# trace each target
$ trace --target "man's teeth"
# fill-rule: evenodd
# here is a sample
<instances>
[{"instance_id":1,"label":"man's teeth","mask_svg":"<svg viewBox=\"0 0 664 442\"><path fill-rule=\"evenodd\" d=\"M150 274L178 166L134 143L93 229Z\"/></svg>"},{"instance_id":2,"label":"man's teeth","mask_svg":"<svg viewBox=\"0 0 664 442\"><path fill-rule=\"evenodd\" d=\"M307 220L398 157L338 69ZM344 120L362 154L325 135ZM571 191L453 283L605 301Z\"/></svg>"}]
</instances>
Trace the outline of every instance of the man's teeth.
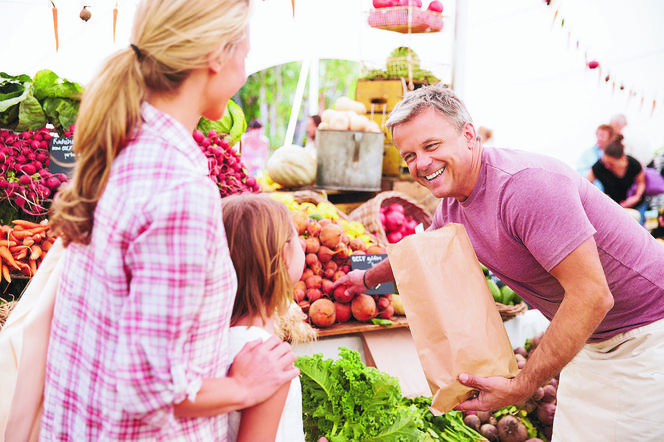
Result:
<instances>
[{"instance_id":1,"label":"man's teeth","mask_svg":"<svg viewBox=\"0 0 664 442\"><path fill-rule=\"evenodd\" d=\"M429 175L425 176L426 179L430 181L434 179L443 173L445 169L445 166L437 171Z\"/></svg>"}]
</instances>

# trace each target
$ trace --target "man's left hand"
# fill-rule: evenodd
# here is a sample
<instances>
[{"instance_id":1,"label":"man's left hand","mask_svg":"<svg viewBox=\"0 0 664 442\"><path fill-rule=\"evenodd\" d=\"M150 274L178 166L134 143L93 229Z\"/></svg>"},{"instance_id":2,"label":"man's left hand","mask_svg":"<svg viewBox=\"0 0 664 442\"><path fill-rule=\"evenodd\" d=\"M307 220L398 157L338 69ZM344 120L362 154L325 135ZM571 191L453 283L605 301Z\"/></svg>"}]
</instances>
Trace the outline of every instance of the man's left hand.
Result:
<instances>
[{"instance_id":1,"label":"man's left hand","mask_svg":"<svg viewBox=\"0 0 664 442\"><path fill-rule=\"evenodd\" d=\"M518 387L516 380L497 376L491 377L480 377L461 373L458 380L463 384L476 390L478 394L466 400L454 408L458 410L492 411L502 407L512 405L528 398L530 392Z\"/></svg>"}]
</instances>

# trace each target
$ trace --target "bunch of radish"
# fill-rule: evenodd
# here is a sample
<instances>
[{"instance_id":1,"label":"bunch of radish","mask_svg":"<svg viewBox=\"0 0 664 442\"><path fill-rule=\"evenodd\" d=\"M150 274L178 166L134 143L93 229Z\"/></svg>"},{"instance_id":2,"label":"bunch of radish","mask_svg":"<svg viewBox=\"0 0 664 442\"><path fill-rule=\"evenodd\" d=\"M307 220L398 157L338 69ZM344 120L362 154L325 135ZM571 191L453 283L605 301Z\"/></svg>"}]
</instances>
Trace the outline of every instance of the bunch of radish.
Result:
<instances>
[{"instance_id":1,"label":"bunch of radish","mask_svg":"<svg viewBox=\"0 0 664 442\"><path fill-rule=\"evenodd\" d=\"M193 137L207 158L210 172L210 176L219 188L222 197L234 194L247 192L256 193L260 192L260 187L255 178L248 175L247 170L241 160L240 156L230 145L228 141L223 137L226 135L210 129L206 137L204 133L198 129L193 132Z\"/></svg>"},{"instance_id":2,"label":"bunch of radish","mask_svg":"<svg viewBox=\"0 0 664 442\"><path fill-rule=\"evenodd\" d=\"M17 206L26 213L33 216L42 216L47 214L48 208L48 202L56 192L62 183L68 180L65 174L53 174L48 170L49 160L49 143L52 136L48 128L43 128L18 133L7 130L0 130L0 199L4 199ZM71 134L74 130L73 125L67 133Z\"/></svg>"},{"instance_id":3,"label":"bunch of radish","mask_svg":"<svg viewBox=\"0 0 664 442\"><path fill-rule=\"evenodd\" d=\"M387 239L389 243L395 243L399 241L404 237L415 233L415 228L419 223L410 216L405 214L405 209L400 203L393 203L388 206L381 206L379 215L381 224L386 234Z\"/></svg>"},{"instance_id":4,"label":"bunch of radish","mask_svg":"<svg viewBox=\"0 0 664 442\"><path fill-rule=\"evenodd\" d=\"M300 240L305 253L305 268L301 277L294 287L293 298L307 315L311 324L322 328L354 319L364 322L376 318L389 319L395 314L388 295L372 296L364 294L358 295L348 295L344 286L333 288L334 282L351 271L350 254L385 254L385 249L377 245L368 246L365 242L358 238L352 240L345 234L341 225L335 221L327 218L318 220L310 218L304 211L292 212L292 217L300 236Z\"/></svg>"}]
</instances>

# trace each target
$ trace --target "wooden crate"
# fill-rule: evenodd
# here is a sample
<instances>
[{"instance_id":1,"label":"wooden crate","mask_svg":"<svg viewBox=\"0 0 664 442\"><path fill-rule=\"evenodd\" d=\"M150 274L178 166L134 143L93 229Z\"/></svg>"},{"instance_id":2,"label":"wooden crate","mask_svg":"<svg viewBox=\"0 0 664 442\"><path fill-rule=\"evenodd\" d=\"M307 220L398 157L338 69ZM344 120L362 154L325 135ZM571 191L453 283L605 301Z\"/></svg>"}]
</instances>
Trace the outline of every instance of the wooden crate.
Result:
<instances>
[{"instance_id":1,"label":"wooden crate","mask_svg":"<svg viewBox=\"0 0 664 442\"><path fill-rule=\"evenodd\" d=\"M400 154L395 146L391 144L386 143L384 146L384 155L383 159L382 172L383 176L401 176L401 169L405 164Z\"/></svg>"},{"instance_id":2,"label":"wooden crate","mask_svg":"<svg viewBox=\"0 0 664 442\"><path fill-rule=\"evenodd\" d=\"M373 104L374 113L381 113L384 111L388 112L392 110L397 103L402 99L407 87L405 79L372 79L362 78L357 80L355 99L365 105L369 114Z\"/></svg>"}]
</instances>

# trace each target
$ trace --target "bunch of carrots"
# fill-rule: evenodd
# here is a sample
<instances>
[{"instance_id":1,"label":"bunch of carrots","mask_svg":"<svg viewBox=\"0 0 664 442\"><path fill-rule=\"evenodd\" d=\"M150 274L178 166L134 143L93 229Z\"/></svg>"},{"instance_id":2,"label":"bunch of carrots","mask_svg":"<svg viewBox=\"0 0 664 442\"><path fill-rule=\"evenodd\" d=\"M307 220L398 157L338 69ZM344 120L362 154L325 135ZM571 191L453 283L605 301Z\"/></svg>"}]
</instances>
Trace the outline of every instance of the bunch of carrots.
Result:
<instances>
[{"instance_id":1,"label":"bunch of carrots","mask_svg":"<svg viewBox=\"0 0 664 442\"><path fill-rule=\"evenodd\" d=\"M31 276L35 274L46 254L56 239L49 230L48 220L46 219L38 223L18 219L13 221L14 226L0 225L0 273L7 282L11 282L11 273L18 271L25 275Z\"/></svg>"}]
</instances>

